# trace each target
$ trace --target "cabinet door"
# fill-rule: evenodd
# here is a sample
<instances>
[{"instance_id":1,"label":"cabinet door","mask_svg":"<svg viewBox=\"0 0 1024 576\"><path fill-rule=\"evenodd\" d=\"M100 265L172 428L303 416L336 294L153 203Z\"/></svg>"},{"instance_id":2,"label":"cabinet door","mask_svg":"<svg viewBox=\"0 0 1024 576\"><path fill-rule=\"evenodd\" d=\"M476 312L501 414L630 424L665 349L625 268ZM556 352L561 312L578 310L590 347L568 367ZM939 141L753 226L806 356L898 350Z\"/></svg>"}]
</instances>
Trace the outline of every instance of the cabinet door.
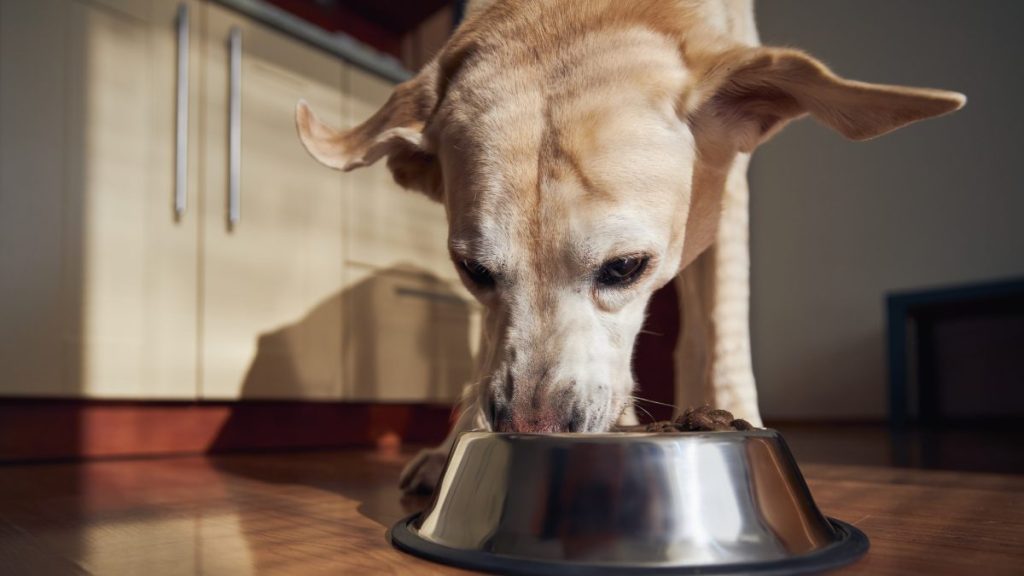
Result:
<instances>
[{"instance_id":1,"label":"cabinet door","mask_svg":"<svg viewBox=\"0 0 1024 576\"><path fill-rule=\"evenodd\" d=\"M202 397L209 399L260 398L338 399L341 389L342 276L344 253L342 174L322 167L307 155L295 134L294 113L296 102L303 97L329 122L340 123L343 109L342 85L345 64L333 57L210 3L206 6L204 136L202 300ZM229 224L231 72L230 36L235 29L240 39L240 169L238 221Z\"/></svg>"},{"instance_id":2,"label":"cabinet door","mask_svg":"<svg viewBox=\"0 0 1024 576\"><path fill-rule=\"evenodd\" d=\"M67 19L62 0L40 0L36 2L0 0L0 175L0 349L0 395L55 395L68 392L63 355L66 316L61 295L64 205L64 98L66 82L64 61ZM53 66L38 66L41 61L52 62Z\"/></svg>"},{"instance_id":3,"label":"cabinet door","mask_svg":"<svg viewBox=\"0 0 1024 576\"><path fill-rule=\"evenodd\" d=\"M11 53L5 43L4 57L27 81L4 79L5 111L5 137L27 129L33 144L49 138L48 146L15 151L5 139L4 150L26 158L4 161L4 192L33 208L47 206L45 214L18 212L18 241L9 254L28 260L22 267L3 259L3 270L21 270L6 281L21 286L15 302L4 302L23 315L34 338L46 329L47 340L26 338L15 362L32 363L26 383L40 377L39 387L14 392L100 397L194 398L196 393L196 279L197 219L193 211L177 217L174 210L178 18L179 3L171 0L121 0L117 2L4 2L4 43L9 25L30 44L49 43L55 26L61 32L55 44ZM34 294L35 276L45 274L49 283ZM195 3L190 5L194 31L198 22ZM60 265L54 263L55 242L60 244ZM59 304L54 307L53 286L59 286ZM42 196L28 198L38 184ZM62 73L58 80L50 79L54 68ZM191 82L193 103L199 82ZM195 139L195 116L188 130ZM14 121L8 133L7 117Z\"/></svg>"},{"instance_id":4,"label":"cabinet door","mask_svg":"<svg viewBox=\"0 0 1024 576\"><path fill-rule=\"evenodd\" d=\"M447 247L447 220L442 204L427 199L424 195L400 189L394 182L383 160L372 166L351 172L347 181L349 190L348 223L349 254L348 263L354 267L381 269L414 266L432 275L458 281L458 275L449 257ZM394 88L394 84L366 72L352 68L348 76L348 125L355 125L368 118L384 104Z\"/></svg>"},{"instance_id":5,"label":"cabinet door","mask_svg":"<svg viewBox=\"0 0 1024 576\"><path fill-rule=\"evenodd\" d=\"M459 398L463 386L472 378L480 317L478 307L461 283L447 252L447 220L443 207L420 194L400 189L383 162L345 174L348 222L348 245L346 302L350 321L345 324L344 359L347 377L344 390L345 399L367 401L450 402ZM347 126L355 125L372 115L390 97L394 84L354 68L348 74Z\"/></svg>"},{"instance_id":6,"label":"cabinet door","mask_svg":"<svg viewBox=\"0 0 1024 576\"><path fill-rule=\"evenodd\" d=\"M344 344L344 362L347 374L344 396L347 400L370 401L451 402L459 398L463 387L472 378L476 336L479 322L477 307L467 299L466 294L447 281L413 267L394 267L373 272L361 268L348 276L357 280L345 290L349 312Z\"/></svg>"}]
</instances>

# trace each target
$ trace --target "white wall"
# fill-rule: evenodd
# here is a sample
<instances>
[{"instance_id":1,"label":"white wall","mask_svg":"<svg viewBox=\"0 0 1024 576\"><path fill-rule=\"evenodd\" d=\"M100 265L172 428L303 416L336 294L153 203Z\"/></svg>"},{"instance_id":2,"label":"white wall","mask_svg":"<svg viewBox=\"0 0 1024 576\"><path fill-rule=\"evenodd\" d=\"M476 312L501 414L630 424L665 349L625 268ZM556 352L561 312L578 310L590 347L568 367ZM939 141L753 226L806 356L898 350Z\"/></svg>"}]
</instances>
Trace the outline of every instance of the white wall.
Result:
<instances>
[{"instance_id":1,"label":"white wall","mask_svg":"<svg viewBox=\"0 0 1024 576\"><path fill-rule=\"evenodd\" d=\"M887 414L884 318L884 294L893 291L1024 276L1024 33L1024 2L1014 0L970 2L962 0L763 0L756 6L763 43L800 47L824 60L839 74L861 80L948 88L966 93L969 105L955 115L919 124L867 143L850 143L807 119L793 124L755 155L751 170L752 320L754 361L764 415L769 418L881 418Z\"/></svg>"}]
</instances>

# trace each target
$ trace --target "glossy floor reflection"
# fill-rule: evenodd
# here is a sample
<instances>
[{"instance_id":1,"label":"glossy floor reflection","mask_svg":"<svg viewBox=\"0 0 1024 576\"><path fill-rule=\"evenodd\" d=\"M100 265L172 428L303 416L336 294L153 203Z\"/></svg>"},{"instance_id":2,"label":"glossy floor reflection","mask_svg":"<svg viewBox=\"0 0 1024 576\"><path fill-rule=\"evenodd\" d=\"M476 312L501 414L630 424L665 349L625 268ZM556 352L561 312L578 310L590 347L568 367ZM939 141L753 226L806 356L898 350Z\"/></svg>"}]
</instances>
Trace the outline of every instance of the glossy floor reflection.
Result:
<instances>
[{"instance_id":1,"label":"glossy floor reflection","mask_svg":"<svg viewBox=\"0 0 1024 576\"><path fill-rule=\"evenodd\" d=\"M5 574L238 574L273 573L375 573L382 570L414 570L420 574L450 572L394 553L385 539L385 526L425 504L422 500L402 501L395 480L404 455L368 452L364 453L308 453L288 455L246 455L215 458L196 457L0 467L0 573Z\"/></svg>"},{"instance_id":2,"label":"glossy floor reflection","mask_svg":"<svg viewBox=\"0 0 1024 576\"><path fill-rule=\"evenodd\" d=\"M364 451L245 455L0 466L0 574L141 574L145 576L208 574L453 574L461 572L414 558L391 549L385 530L399 518L426 505L424 500L403 500L396 487L397 473L410 454ZM838 574L1015 574L1024 562L1024 476L910 470L881 467L805 464L801 466L822 512L856 524L873 539L869 556Z\"/></svg>"}]
</instances>

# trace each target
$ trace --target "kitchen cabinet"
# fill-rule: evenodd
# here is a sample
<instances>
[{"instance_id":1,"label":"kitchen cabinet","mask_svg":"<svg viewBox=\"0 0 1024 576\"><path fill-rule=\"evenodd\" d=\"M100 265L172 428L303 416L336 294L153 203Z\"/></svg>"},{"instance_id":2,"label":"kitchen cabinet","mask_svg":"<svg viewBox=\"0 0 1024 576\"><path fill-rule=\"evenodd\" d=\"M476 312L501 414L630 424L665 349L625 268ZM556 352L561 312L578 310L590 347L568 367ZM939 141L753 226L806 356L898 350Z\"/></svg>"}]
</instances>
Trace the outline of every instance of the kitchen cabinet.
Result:
<instances>
[{"instance_id":1,"label":"kitchen cabinet","mask_svg":"<svg viewBox=\"0 0 1024 576\"><path fill-rule=\"evenodd\" d=\"M480 313L448 261L444 207L396 186L383 164L346 174L323 168L305 153L294 132L294 106L304 97L327 122L348 127L370 116L388 97L393 85L312 46L215 3L196 0L0 0L0 299L0 396L183 400L285 399L293 400L452 401L470 377Z\"/></svg>"},{"instance_id":2,"label":"kitchen cabinet","mask_svg":"<svg viewBox=\"0 0 1024 576\"><path fill-rule=\"evenodd\" d=\"M341 125L344 101L343 78L347 64L214 4L207 4L204 42L204 134L202 296L202 399L256 398L339 399L341 392L341 306L325 306L319 314L309 314L320 305L338 297L343 284L344 245L343 174L320 166L304 151L295 134L294 111L297 100L305 97L327 121ZM238 220L230 223L231 154L238 154ZM231 144L231 127L235 124L240 132L236 151ZM239 90L233 104L230 93L233 74ZM232 121L231 106L240 106L240 115Z\"/></svg>"},{"instance_id":3,"label":"kitchen cabinet","mask_svg":"<svg viewBox=\"0 0 1024 576\"><path fill-rule=\"evenodd\" d=\"M64 99L66 82L63 66L39 67L38 60L59 62L63 52L67 15L60 11L60 0L41 0L37 2L0 1L0 304L0 384L6 394L56 395L69 392L61 359L63 347L65 313L62 309L62 255L64 247L61 226L64 215ZM16 83L18 91L7 88Z\"/></svg>"},{"instance_id":4,"label":"kitchen cabinet","mask_svg":"<svg viewBox=\"0 0 1024 576\"><path fill-rule=\"evenodd\" d=\"M474 341L479 325L479 310L461 291L442 278L420 268L409 266L361 274L361 280L346 288L348 317L344 340L343 357L346 374L344 393L346 399L361 401L419 401L448 402L459 398L463 387L473 376Z\"/></svg>"},{"instance_id":5,"label":"kitchen cabinet","mask_svg":"<svg viewBox=\"0 0 1024 576\"><path fill-rule=\"evenodd\" d=\"M449 256L447 246L447 220L443 206L421 194L397 189L383 160L375 165L346 174L346 234L347 242L345 306L349 320L344 334L343 359L346 375L343 397L363 401L424 401L447 402L459 398L463 386L472 378L480 318L479 306L463 286ZM348 127L370 117L388 100L394 85L356 68L348 70L346 109Z\"/></svg>"},{"instance_id":6,"label":"kitchen cabinet","mask_svg":"<svg viewBox=\"0 0 1024 576\"><path fill-rule=\"evenodd\" d=\"M0 228L2 232L0 299L5 319L0 324L0 378L6 394L119 398L194 398L196 391L196 300L197 216L192 206L179 216L174 213L178 74L187 72L193 101L199 88L194 76L198 57L192 45L185 46L185 67L179 67L179 6L186 6L191 23L198 22L197 3L166 0L123 2L3 0L0 10L3 84L0 125ZM189 116L184 136L194 141L198 136L198 116ZM185 190L194 202L196 191L195 171L191 171ZM193 166L196 149L186 151Z\"/></svg>"},{"instance_id":7,"label":"kitchen cabinet","mask_svg":"<svg viewBox=\"0 0 1024 576\"><path fill-rule=\"evenodd\" d=\"M436 275L458 282L458 275L448 255L447 242L447 221L443 206L421 194L397 189L386 166L383 160L374 165L348 173L351 196L348 225L349 265L382 269L398 266L416 265ZM358 69L350 69L348 112L351 124L360 122L374 113L388 100L394 85Z\"/></svg>"}]
</instances>

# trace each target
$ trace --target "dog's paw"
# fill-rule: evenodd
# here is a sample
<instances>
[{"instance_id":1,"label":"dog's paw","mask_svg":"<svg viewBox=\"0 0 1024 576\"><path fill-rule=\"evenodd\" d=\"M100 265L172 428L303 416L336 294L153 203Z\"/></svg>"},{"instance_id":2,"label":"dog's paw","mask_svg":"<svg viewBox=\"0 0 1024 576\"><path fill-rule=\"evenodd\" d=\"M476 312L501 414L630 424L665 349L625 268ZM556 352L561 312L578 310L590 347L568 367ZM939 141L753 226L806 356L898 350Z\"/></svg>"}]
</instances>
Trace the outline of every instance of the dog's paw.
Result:
<instances>
[{"instance_id":1,"label":"dog's paw","mask_svg":"<svg viewBox=\"0 0 1024 576\"><path fill-rule=\"evenodd\" d=\"M438 483L447 459L448 451L439 449L428 449L420 452L403 470L400 476L399 487L404 493L412 493L429 494L434 490Z\"/></svg>"}]
</instances>

